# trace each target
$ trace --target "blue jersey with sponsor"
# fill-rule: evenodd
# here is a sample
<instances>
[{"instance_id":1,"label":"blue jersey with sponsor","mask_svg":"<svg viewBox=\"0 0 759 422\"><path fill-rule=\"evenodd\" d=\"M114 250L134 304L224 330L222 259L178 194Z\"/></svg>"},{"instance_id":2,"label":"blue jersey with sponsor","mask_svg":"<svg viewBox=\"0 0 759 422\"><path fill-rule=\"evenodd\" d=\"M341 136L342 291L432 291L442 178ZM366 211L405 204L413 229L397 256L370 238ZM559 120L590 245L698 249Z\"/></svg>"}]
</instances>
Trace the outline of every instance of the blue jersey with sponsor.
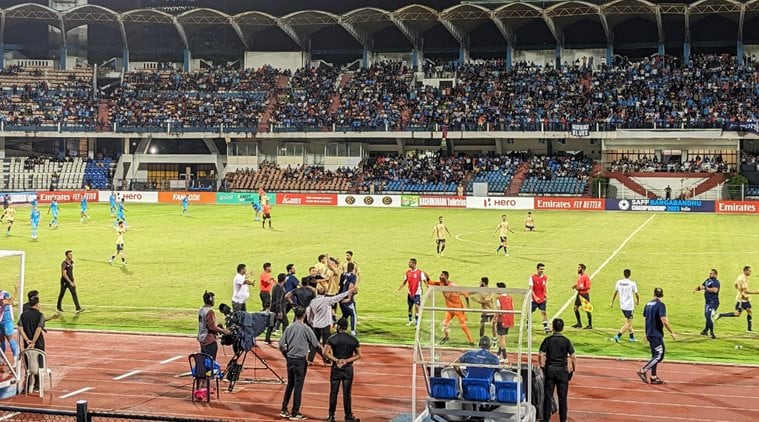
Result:
<instances>
[{"instance_id":1,"label":"blue jersey with sponsor","mask_svg":"<svg viewBox=\"0 0 759 422\"><path fill-rule=\"evenodd\" d=\"M463 364L469 363L472 364L476 364L499 365L498 357L489 351L484 349L479 349L475 351L467 351L459 358L459 362ZM466 367L466 378L475 378L492 380L495 370L494 368L472 367Z\"/></svg>"},{"instance_id":2,"label":"blue jersey with sponsor","mask_svg":"<svg viewBox=\"0 0 759 422\"><path fill-rule=\"evenodd\" d=\"M120 219L124 219L125 217L124 211L124 207L122 203L120 203L118 204L117 213L117 217Z\"/></svg>"},{"instance_id":3,"label":"blue jersey with sponsor","mask_svg":"<svg viewBox=\"0 0 759 422\"><path fill-rule=\"evenodd\" d=\"M113 194L112 193L109 197L109 200L111 208L115 208L116 204L116 196Z\"/></svg>"},{"instance_id":4,"label":"blue jersey with sponsor","mask_svg":"<svg viewBox=\"0 0 759 422\"><path fill-rule=\"evenodd\" d=\"M708 278L701 284L704 288L704 293L705 303L708 305L719 305L719 293L720 283L718 279L714 278ZM716 293L713 293L706 290L708 288L716 288L718 289Z\"/></svg>"},{"instance_id":5,"label":"blue jersey with sponsor","mask_svg":"<svg viewBox=\"0 0 759 422\"><path fill-rule=\"evenodd\" d=\"M31 206L34 207L38 205L38 200L37 202L36 196L31 202Z\"/></svg>"},{"instance_id":6,"label":"blue jersey with sponsor","mask_svg":"<svg viewBox=\"0 0 759 422\"><path fill-rule=\"evenodd\" d=\"M643 311L643 315L645 319L645 335L648 337L656 337L663 338L663 323L661 320L662 317L666 317L666 305L658 299L654 299L645 304Z\"/></svg>"},{"instance_id":7,"label":"blue jersey with sponsor","mask_svg":"<svg viewBox=\"0 0 759 422\"><path fill-rule=\"evenodd\" d=\"M186 196L182 199L181 203L183 208L187 208L188 206L188 201L189 201L187 196Z\"/></svg>"},{"instance_id":8,"label":"blue jersey with sponsor","mask_svg":"<svg viewBox=\"0 0 759 422\"><path fill-rule=\"evenodd\" d=\"M87 208L87 200L86 196L83 196L80 202L80 204L82 211L85 211Z\"/></svg>"},{"instance_id":9,"label":"blue jersey with sponsor","mask_svg":"<svg viewBox=\"0 0 759 422\"><path fill-rule=\"evenodd\" d=\"M260 212L262 208L261 208L260 204L256 203L257 202L252 202L251 205L255 212Z\"/></svg>"},{"instance_id":10,"label":"blue jersey with sponsor","mask_svg":"<svg viewBox=\"0 0 759 422\"><path fill-rule=\"evenodd\" d=\"M52 202L49 207L49 209L54 216L58 214L59 209L58 204L57 202Z\"/></svg>"},{"instance_id":11,"label":"blue jersey with sponsor","mask_svg":"<svg viewBox=\"0 0 759 422\"><path fill-rule=\"evenodd\" d=\"M41 214L39 210L34 208L31 212L30 216L31 222L34 225L38 225L40 221Z\"/></svg>"}]
</instances>

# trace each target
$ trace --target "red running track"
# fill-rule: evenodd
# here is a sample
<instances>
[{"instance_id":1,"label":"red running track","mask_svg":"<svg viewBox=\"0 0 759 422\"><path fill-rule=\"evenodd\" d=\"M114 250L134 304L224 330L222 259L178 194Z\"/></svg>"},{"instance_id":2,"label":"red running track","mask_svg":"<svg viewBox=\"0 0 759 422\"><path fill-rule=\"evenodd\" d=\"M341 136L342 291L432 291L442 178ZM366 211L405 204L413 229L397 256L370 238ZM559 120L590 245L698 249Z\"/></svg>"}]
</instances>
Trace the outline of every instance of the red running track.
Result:
<instances>
[{"instance_id":1,"label":"red running track","mask_svg":"<svg viewBox=\"0 0 759 422\"><path fill-rule=\"evenodd\" d=\"M163 336L51 331L47 336L49 366L53 369L53 391L43 397L22 395L6 400L1 404L73 410L77 400L87 400L91 409L189 417L200 417L238 421L275 421L279 412L284 386L270 383L239 384L233 393L228 393L223 382L220 401L213 398L210 404L190 402L191 378L185 375L189 370L187 355L198 350L195 338ZM570 386L570 421L632 421L641 419L659 421L759 421L759 410L753 407L759 395L759 368L665 363L660 366L660 375L668 384L656 386L642 384L635 374L640 362L599 359L579 359L577 373ZM365 422L391 420L397 415L411 412L411 349L364 345L363 359L357 362L353 396L354 413ZM327 417L329 368L318 365L309 368L301 411L312 420L323 420ZM257 350L281 375L285 375L283 359L276 348L264 345ZM253 369L255 361L250 354L241 378L272 378L266 370ZM224 365L231 356L220 350L218 359ZM420 378L419 396L424 398L423 382ZM343 418L339 399L337 417Z\"/></svg>"}]
</instances>

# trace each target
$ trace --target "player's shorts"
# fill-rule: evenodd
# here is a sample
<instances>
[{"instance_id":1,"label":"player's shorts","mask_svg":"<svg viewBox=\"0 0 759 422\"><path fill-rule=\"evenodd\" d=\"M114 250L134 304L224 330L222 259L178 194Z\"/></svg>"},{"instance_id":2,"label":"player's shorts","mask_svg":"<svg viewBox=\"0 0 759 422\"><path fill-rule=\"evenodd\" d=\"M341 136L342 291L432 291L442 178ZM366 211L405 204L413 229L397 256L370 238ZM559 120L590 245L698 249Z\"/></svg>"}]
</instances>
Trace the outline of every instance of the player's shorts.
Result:
<instances>
[{"instance_id":1,"label":"player's shorts","mask_svg":"<svg viewBox=\"0 0 759 422\"><path fill-rule=\"evenodd\" d=\"M589 302L590 302L590 298L589 293L583 294L579 294L579 292L576 296L575 300L574 305L579 307L583 305L582 304L580 297L581 297L585 299Z\"/></svg>"},{"instance_id":2,"label":"player's shorts","mask_svg":"<svg viewBox=\"0 0 759 422\"><path fill-rule=\"evenodd\" d=\"M88 210L86 208L82 208L81 211L81 213L84 213Z\"/></svg>"},{"instance_id":3,"label":"player's shorts","mask_svg":"<svg viewBox=\"0 0 759 422\"><path fill-rule=\"evenodd\" d=\"M270 213L264 213L263 215L263 219L271 219Z\"/></svg>"},{"instance_id":4,"label":"player's shorts","mask_svg":"<svg viewBox=\"0 0 759 422\"><path fill-rule=\"evenodd\" d=\"M454 317L458 319L460 324L465 324L467 320L466 317L465 313L460 311L450 312L450 311L445 313L445 316L443 321L443 325L447 326L451 321Z\"/></svg>"},{"instance_id":5,"label":"player's shorts","mask_svg":"<svg viewBox=\"0 0 759 422\"><path fill-rule=\"evenodd\" d=\"M507 237L505 236L500 236L500 242L503 243L507 242Z\"/></svg>"},{"instance_id":6,"label":"player's shorts","mask_svg":"<svg viewBox=\"0 0 759 422\"><path fill-rule=\"evenodd\" d=\"M490 323L493 319L494 315L492 314L483 313L482 315L481 313L481 323Z\"/></svg>"},{"instance_id":7,"label":"player's shorts","mask_svg":"<svg viewBox=\"0 0 759 422\"><path fill-rule=\"evenodd\" d=\"M534 231L535 230L535 226L533 225L525 225L525 228L530 231Z\"/></svg>"},{"instance_id":8,"label":"player's shorts","mask_svg":"<svg viewBox=\"0 0 759 422\"><path fill-rule=\"evenodd\" d=\"M121 244L116 244L116 251L119 252L123 251L124 249L124 245L123 243Z\"/></svg>"},{"instance_id":9,"label":"player's shorts","mask_svg":"<svg viewBox=\"0 0 759 422\"><path fill-rule=\"evenodd\" d=\"M633 319L633 314L634 316L633 310L621 310L622 313L626 319Z\"/></svg>"},{"instance_id":10,"label":"player's shorts","mask_svg":"<svg viewBox=\"0 0 759 422\"><path fill-rule=\"evenodd\" d=\"M546 310L546 301L539 303L532 301L531 304L531 312L535 312L536 309L538 309L543 312L547 311Z\"/></svg>"},{"instance_id":11,"label":"player's shorts","mask_svg":"<svg viewBox=\"0 0 759 422\"><path fill-rule=\"evenodd\" d=\"M421 303L421 296L417 294L418 295L407 295L407 303L409 306L416 305L420 305Z\"/></svg>"},{"instance_id":12,"label":"player's shorts","mask_svg":"<svg viewBox=\"0 0 759 422\"><path fill-rule=\"evenodd\" d=\"M14 326L13 321L9 318L5 320L0 324L0 331L1 329L3 335L8 336L12 336L14 333Z\"/></svg>"},{"instance_id":13,"label":"player's shorts","mask_svg":"<svg viewBox=\"0 0 759 422\"><path fill-rule=\"evenodd\" d=\"M509 327L503 326L499 321L496 325L496 334L499 335L508 335L509 329Z\"/></svg>"},{"instance_id":14,"label":"player's shorts","mask_svg":"<svg viewBox=\"0 0 759 422\"><path fill-rule=\"evenodd\" d=\"M15 220L7 220L8 225L13 225L14 221Z\"/></svg>"},{"instance_id":15,"label":"player's shorts","mask_svg":"<svg viewBox=\"0 0 759 422\"><path fill-rule=\"evenodd\" d=\"M39 223L38 221L36 222L32 221L31 223L31 227L35 229L38 227Z\"/></svg>"},{"instance_id":16,"label":"player's shorts","mask_svg":"<svg viewBox=\"0 0 759 422\"><path fill-rule=\"evenodd\" d=\"M446 239L436 239L437 244L444 244L446 243Z\"/></svg>"},{"instance_id":17,"label":"player's shorts","mask_svg":"<svg viewBox=\"0 0 759 422\"><path fill-rule=\"evenodd\" d=\"M735 309L736 311L741 312L744 310L751 310L752 308L750 301L746 300L747 301L740 301L736 302Z\"/></svg>"}]
</instances>

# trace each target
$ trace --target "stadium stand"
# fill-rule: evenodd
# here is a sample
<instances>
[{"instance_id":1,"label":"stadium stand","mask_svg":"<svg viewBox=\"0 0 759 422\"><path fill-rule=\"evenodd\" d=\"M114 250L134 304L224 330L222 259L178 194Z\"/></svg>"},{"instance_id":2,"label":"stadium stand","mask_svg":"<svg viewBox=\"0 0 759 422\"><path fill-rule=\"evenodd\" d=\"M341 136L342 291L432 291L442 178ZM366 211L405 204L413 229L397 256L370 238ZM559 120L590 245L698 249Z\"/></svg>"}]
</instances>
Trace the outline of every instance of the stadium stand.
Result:
<instances>
[{"instance_id":1,"label":"stadium stand","mask_svg":"<svg viewBox=\"0 0 759 422\"><path fill-rule=\"evenodd\" d=\"M86 165L82 158L72 158L62 161L57 161L47 158L32 158L14 157L3 159L3 181L4 189L15 190L37 190L58 189L81 189Z\"/></svg>"},{"instance_id":2,"label":"stadium stand","mask_svg":"<svg viewBox=\"0 0 759 422\"><path fill-rule=\"evenodd\" d=\"M287 88L282 92L278 94L277 105L277 110L272 113L271 121L277 131L301 131L330 129L335 117L328 112L331 106L332 97L336 91L336 83L339 72L333 66L322 65L315 68L308 68L300 69L294 73Z\"/></svg>"},{"instance_id":3,"label":"stadium stand","mask_svg":"<svg viewBox=\"0 0 759 422\"><path fill-rule=\"evenodd\" d=\"M726 173L732 170L723 160L721 156L717 155L712 157L704 156L705 157L698 156L693 159L685 161L675 160L671 160L667 162L661 162L655 157L649 159L645 157L635 160L631 160L624 158L614 161L607 169L613 172L691 172L695 173L706 172L715 172Z\"/></svg>"},{"instance_id":4,"label":"stadium stand","mask_svg":"<svg viewBox=\"0 0 759 422\"><path fill-rule=\"evenodd\" d=\"M353 169L341 168L335 171L325 170L323 166L301 166L282 168L273 163L263 163L258 170L248 169L239 170L227 176L232 190L256 190L261 187L268 191L286 192L291 191L304 191L347 192L352 190L353 182L356 173Z\"/></svg>"},{"instance_id":5,"label":"stadium stand","mask_svg":"<svg viewBox=\"0 0 759 422\"><path fill-rule=\"evenodd\" d=\"M578 195L584 193L587 188L591 172L593 168L593 161L586 158L559 156L548 157L544 156L534 156L530 161L530 167L527 173L527 177L521 186L520 193L538 195Z\"/></svg>"}]
</instances>

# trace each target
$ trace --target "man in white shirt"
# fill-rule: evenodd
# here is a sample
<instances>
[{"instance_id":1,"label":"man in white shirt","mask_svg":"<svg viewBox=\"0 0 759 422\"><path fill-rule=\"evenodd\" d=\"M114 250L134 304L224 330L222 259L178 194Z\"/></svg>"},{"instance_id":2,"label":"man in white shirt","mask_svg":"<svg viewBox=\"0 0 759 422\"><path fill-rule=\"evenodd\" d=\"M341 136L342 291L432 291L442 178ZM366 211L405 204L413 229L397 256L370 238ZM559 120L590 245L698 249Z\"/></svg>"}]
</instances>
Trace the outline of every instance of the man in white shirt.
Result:
<instances>
[{"instance_id":1,"label":"man in white shirt","mask_svg":"<svg viewBox=\"0 0 759 422\"><path fill-rule=\"evenodd\" d=\"M615 299L619 295L620 308L626 320L625 323L614 337L614 341L618 343L625 332L629 332L629 341L633 342L637 341L634 336L632 323L634 307L639 304L639 296L636 283L630 279L631 273L629 269L623 270L624 278L617 281L614 290L613 296L611 300L610 308L613 308Z\"/></svg>"},{"instance_id":2,"label":"man in white shirt","mask_svg":"<svg viewBox=\"0 0 759 422\"><path fill-rule=\"evenodd\" d=\"M234 278L233 283L233 290L232 303L233 311L243 310L247 312L246 303L250 295L248 286L253 286L256 282L250 279L246 276L247 270L246 265L241 263L237 267L237 273Z\"/></svg>"}]
</instances>

